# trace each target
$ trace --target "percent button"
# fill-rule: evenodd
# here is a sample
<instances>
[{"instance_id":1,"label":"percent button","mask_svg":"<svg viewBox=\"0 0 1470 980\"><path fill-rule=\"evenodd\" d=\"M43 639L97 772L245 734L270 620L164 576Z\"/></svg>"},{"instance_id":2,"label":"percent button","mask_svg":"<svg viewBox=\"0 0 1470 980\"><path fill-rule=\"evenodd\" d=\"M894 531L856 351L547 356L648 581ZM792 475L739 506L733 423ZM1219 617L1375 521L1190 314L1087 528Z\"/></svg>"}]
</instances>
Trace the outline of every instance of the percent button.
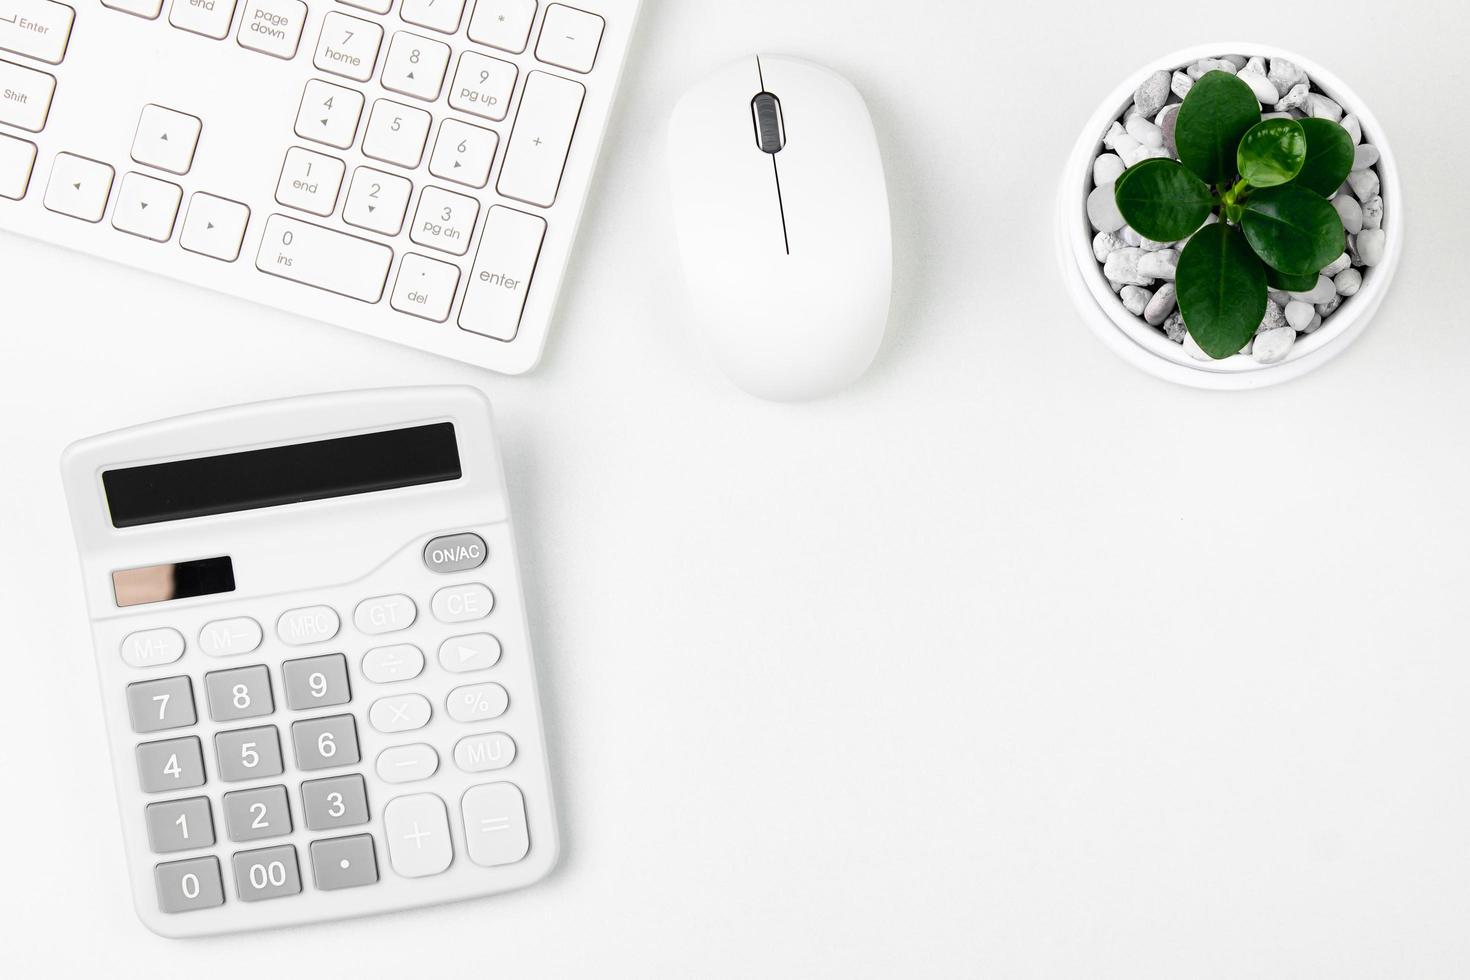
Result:
<instances>
[{"instance_id":1,"label":"percent button","mask_svg":"<svg viewBox=\"0 0 1470 980\"><path fill-rule=\"evenodd\" d=\"M509 701L507 691L500 685L493 682L455 688L448 696L446 708L450 717L456 722L474 722L498 718L507 710Z\"/></svg>"}]
</instances>

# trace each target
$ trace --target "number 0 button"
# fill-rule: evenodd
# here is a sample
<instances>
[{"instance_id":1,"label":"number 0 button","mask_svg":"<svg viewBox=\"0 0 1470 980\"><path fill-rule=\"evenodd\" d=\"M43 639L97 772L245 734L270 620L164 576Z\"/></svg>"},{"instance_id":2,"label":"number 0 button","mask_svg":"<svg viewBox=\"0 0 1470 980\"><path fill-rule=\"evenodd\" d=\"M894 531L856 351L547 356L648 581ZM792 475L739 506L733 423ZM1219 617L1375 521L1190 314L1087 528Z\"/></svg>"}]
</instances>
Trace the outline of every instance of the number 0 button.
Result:
<instances>
[{"instance_id":1,"label":"number 0 button","mask_svg":"<svg viewBox=\"0 0 1470 980\"><path fill-rule=\"evenodd\" d=\"M220 866L217 858L211 856L160 864L155 867L155 880L160 910L165 913L179 913L220 906L224 901Z\"/></svg>"}]
</instances>

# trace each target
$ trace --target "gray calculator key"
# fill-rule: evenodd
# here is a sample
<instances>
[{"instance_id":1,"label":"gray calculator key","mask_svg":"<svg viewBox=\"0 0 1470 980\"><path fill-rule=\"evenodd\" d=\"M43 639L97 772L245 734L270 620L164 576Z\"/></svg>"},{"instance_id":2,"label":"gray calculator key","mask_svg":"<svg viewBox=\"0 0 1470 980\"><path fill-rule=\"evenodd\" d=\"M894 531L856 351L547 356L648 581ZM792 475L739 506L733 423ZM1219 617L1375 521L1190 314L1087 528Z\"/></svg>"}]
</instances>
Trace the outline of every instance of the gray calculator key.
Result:
<instances>
[{"instance_id":1,"label":"gray calculator key","mask_svg":"<svg viewBox=\"0 0 1470 980\"><path fill-rule=\"evenodd\" d=\"M301 886L296 850L293 845L281 845L262 849L240 852L233 855L232 864L239 898L246 902L259 901L300 894Z\"/></svg>"},{"instance_id":2,"label":"gray calculator key","mask_svg":"<svg viewBox=\"0 0 1470 980\"><path fill-rule=\"evenodd\" d=\"M151 849L155 853L167 853L208 847L216 843L209 800L205 796L149 804L145 809L145 821Z\"/></svg>"},{"instance_id":3,"label":"gray calculator key","mask_svg":"<svg viewBox=\"0 0 1470 980\"><path fill-rule=\"evenodd\" d=\"M200 738L192 736L139 744L135 749L141 790L146 793L170 792L204 785L206 780Z\"/></svg>"},{"instance_id":4,"label":"gray calculator key","mask_svg":"<svg viewBox=\"0 0 1470 980\"><path fill-rule=\"evenodd\" d=\"M467 532L433 538L426 546L423 555L424 563L431 572L450 573L475 569L485 562L488 550L483 539L477 534Z\"/></svg>"},{"instance_id":5,"label":"gray calculator key","mask_svg":"<svg viewBox=\"0 0 1470 980\"><path fill-rule=\"evenodd\" d=\"M379 881L373 839L368 833L354 836L315 841L309 845L315 885L322 890L335 890L372 884Z\"/></svg>"},{"instance_id":6,"label":"gray calculator key","mask_svg":"<svg viewBox=\"0 0 1470 980\"><path fill-rule=\"evenodd\" d=\"M160 910L165 913L179 913L220 906L224 901L220 866L217 858L209 856L159 864L155 868L155 882Z\"/></svg>"},{"instance_id":7,"label":"gray calculator key","mask_svg":"<svg viewBox=\"0 0 1470 980\"><path fill-rule=\"evenodd\" d=\"M230 721L269 715L274 711L274 707L268 669L261 665L207 673L204 679L209 715L214 721Z\"/></svg>"},{"instance_id":8,"label":"gray calculator key","mask_svg":"<svg viewBox=\"0 0 1470 980\"><path fill-rule=\"evenodd\" d=\"M286 703L290 710L302 710L346 704L351 700L346 658L340 653L284 662L282 666Z\"/></svg>"},{"instance_id":9,"label":"gray calculator key","mask_svg":"<svg viewBox=\"0 0 1470 980\"><path fill-rule=\"evenodd\" d=\"M306 771L353 765L360 761L354 716L350 715L337 715L295 722L291 725L298 768Z\"/></svg>"},{"instance_id":10,"label":"gray calculator key","mask_svg":"<svg viewBox=\"0 0 1470 980\"><path fill-rule=\"evenodd\" d=\"M133 732L148 733L192 726L197 720L193 700L191 680L186 676L176 676L132 683L125 689Z\"/></svg>"},{"instance_id":11,"label":"gray calculator key","mask_svg":"<svg viewBox=\"0 0 1470 980\"><path fill-rule=\"evenodd\" d=\"M366 824L370 818L364 778L358 774L347 775L307 781L300 785L307 829L314 831L329 830Z\"/></svg>"},{"instance_id":12,"label":"gray calculator key","mask_svg":"<svg viewBox=\"0 0 1470 980\"><path fill-rule=\"evenodd\" d=\"M278 776L284 772L278 731L273 725L221 732L214 736L220 776L223 781L233 782Z\"/></svg>"},{"instance_id":13,"label":"gray calculator key","mask_svg":"<svg viewBox=\"0 0 1470 980\"><path fill-rule=\"evenodd\" d=\"M273 837L285 836L291 832L292 825L286 788L283 784L225 793L222 800L225 828L229 841L244 842Z\"/></svg>"}]
</instances>

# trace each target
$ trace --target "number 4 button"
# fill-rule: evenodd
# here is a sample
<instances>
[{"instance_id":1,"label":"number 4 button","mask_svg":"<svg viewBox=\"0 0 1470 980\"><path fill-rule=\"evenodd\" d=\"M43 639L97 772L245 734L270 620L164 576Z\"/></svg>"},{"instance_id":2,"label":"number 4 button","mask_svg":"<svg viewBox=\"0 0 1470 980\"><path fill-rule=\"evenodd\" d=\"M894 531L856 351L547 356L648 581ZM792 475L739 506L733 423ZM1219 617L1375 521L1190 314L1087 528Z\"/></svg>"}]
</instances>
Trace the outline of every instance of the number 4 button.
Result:
<instances>
[{"instance_id":1,"label":"number 4 button","mask_svg":"<svg viewBox=\"0 0 1470 980\"><path fill-rule=\"evenodd\" d=\"M318 80L311 80L306 85L296 121L295 132L304 139L342 149L350 148L355 140L365 98L359 92Z\"/></svg>"}]
</instances>

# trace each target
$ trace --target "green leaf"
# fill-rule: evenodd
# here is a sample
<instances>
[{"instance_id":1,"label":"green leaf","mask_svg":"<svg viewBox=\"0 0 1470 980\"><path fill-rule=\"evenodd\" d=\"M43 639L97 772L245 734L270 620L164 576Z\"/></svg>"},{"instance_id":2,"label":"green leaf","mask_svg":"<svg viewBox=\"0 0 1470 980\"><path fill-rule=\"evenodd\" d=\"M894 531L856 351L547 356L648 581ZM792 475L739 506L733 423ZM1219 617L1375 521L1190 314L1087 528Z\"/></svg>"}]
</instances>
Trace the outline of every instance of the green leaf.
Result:
<instances>
[{"instance_id":1,"label":"green leaf","mask_svg":"<svg viewBox=\"0 0 1470 980\"><path fill-rule=\"evenodd\" d=\"M1258 256L1271 267L1289 276L1304 276L1317 273L1338 258L1346 248L1346 235L1340 216L1334 207L1320 195L1295 184L1258 191L1245 202L1241 225L1246 237Z\"/></svg>"},{"instance_id":2,"label":"green leaf","mask_svg":"<svg viewBox=\"0 0 1470 980\"><path fill-rule=\"evenodd\" d=\"M1295 186L1302 187L1326 198L1337 192L1349 176L1354 161L1355 149L1352 138L1341 125L1326 119L1309 118L1299 121L1307 140L1307 153L1302 169L1293 182Z\"/></svg>"},{"instance_id":3,"label":"green leaf","mask_svg":"<svg viewBox=\"0 0 1470 980\"><path fill-rule=\"evenodd\" d=\"M1249 130L1241 140L1237 153L1239 173L1251 185L1257 188L1268 188L1288 183L1297 177L1305 161L1307 152L1307 138L1302 126L1294 119L1273 118L1260 122Z\"/></svg>"},{"instance_id":4,"label":"green leaf","mask_svg":"<svg viewBox=\"0 0 1470 980\"><path fill-rule=\"evenodd\" d=\"M1187 328L1199 346L1214 359L1222 359L1236 354L1251 340L1265 316L1267 305L1267 283L1265 266L1252 250L1240 229L1222 222L1204 227L1190 241L1179 258L1176 281L1179 307Z\"/></svg>"},{"instance_id":5,"label":"green leaf","mask_svg":"<svg viewBox=\"0 0 1470 980\"><path fill-rule=\"evenodd\" d=\"M1176 142L1180 161L1204 181L1211 184L1231 182L1237 173L1237 151L1243 137L1261 118L1259 103L1249 86L1233 75L1219 70L1206 73L1193 86L1180 109L1176 122Z\"/></svg>"},{"instance_id":6,"label":"green leaf","mask_svg":"<svg viewBox=\"0 0 1470 980\"><path fill-rule=\"evenodd\" d=\"M1115 197L1119 208L1130 227L1146 238L1160 242L1172 242L1186 238L1200 228L1209 215L1215 202L1210 188L1176 161L1156 158L1140 162L1120 176L1115 186Z\"/></svg>"},{"instance_id":7,"label":"green leaf","mask_svg":"<svg viewBox=\"0 0 1470 980\"><path fill-rule=\"evenodd\" d=\"M1319 273L1314 273L1303 276L1289 276L1267 265L1267 273L1268 283L1271 287L1287 292L1299 293L1312 291L1317 285L1319 278Z\"/></svg>"}]
</instances>

